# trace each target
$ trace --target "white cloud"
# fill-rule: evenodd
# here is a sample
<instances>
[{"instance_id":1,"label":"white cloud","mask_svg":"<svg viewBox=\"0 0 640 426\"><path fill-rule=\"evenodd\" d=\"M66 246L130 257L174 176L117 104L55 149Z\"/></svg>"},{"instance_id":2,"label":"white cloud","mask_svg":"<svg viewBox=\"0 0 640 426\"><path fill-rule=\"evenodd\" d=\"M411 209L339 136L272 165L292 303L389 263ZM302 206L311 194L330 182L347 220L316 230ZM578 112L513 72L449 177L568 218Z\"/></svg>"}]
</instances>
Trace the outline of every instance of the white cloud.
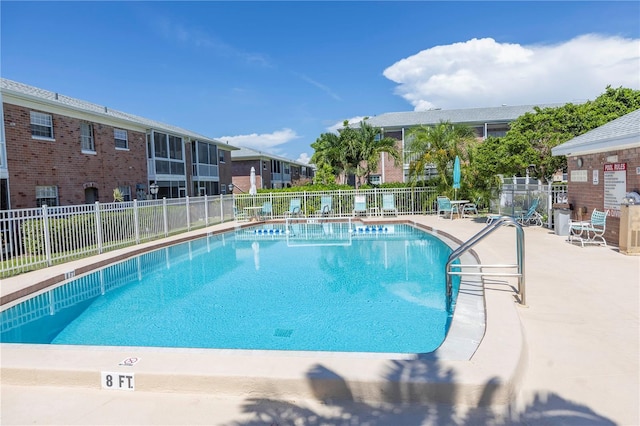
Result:
<instances>
[{"instance_id":1,"label":"white cloud","mask_svg":"<svg viewBox=\"0 0 640 426\"><path fill-rule=\"evenodd\" d=\"M327 128L327 131L330 132L334 133L338 133L338 129L340 129L344 127L344 120L342 120ZM358 116L348 119L348 121L350 125L360 123L363 119L367 118L364 116Z\"/></svg>"},{"instance_id":2,"label":"white cloud","mask_svg":"<svg viewBox=\"0 0 640 426\"><path fill-rule=\"evenodd\" d=\"M568 41L552 45L526 45L499 43L490 38L474 39L464 42L430 48L395 63L383 71L384 76L397 83L396 93L404 98L417 110L425 110L431 108L459 108L507 104L518 105L537 103L572 102L593 99L605 91L606 86L640 89L640 40L590 34L577 37Z\"/></svg>"},{"instance_id":3,"label":"white cloud","mask_svg":"<svg viewBox=\"0 0 640 426\"><path fill-rule=\"evenodd\" d=\"M301 153L297 159L295 160L298 162L302 163L309 164L310 159L309 155L305 152L306 153Z\"/></svg>"},{"instance_id":4,"label":"white cloud","mask_svg":"<svg viewBox=\"0 0 640 426\"><path fill-rule=\"evenodd\" d=\"M217 137L216 139L226 142L234 146L249 148L261 151L273 153L276 151L274 148L278 146L292 141L299 138L299 137L294 130L287 128L266 134L259 134L255 133L246 135L226 136Z\"/></svg>"}]
</instances>

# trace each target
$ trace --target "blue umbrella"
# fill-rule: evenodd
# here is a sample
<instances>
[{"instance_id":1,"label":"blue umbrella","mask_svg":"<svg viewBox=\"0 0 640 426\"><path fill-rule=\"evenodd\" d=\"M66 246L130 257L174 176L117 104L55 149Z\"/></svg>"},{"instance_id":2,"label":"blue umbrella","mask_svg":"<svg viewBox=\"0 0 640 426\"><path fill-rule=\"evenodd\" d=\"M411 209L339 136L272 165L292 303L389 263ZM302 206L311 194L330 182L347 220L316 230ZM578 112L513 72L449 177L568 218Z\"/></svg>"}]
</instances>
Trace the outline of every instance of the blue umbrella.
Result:
<instances>
[{"instance_id":1,"label":"blue umbrella","mask_svg":"<svg viewBox=\"0 0 640 426\"><path fill-rule=\"evenodd\" d=\"M455 157L453 172L453 187L455 191L455 195L454 198L457 199L457 191L460 187L461 176L460 165L460 160L458 156Z\"/></svg>"}]
</instances>

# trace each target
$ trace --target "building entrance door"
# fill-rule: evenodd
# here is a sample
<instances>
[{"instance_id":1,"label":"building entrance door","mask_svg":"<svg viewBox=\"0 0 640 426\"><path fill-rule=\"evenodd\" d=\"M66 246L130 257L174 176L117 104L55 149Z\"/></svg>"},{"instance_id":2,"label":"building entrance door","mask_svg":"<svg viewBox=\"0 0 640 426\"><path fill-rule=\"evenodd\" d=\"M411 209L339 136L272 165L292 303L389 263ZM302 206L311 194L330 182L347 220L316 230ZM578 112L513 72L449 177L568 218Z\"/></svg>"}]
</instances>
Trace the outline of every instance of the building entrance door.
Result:
<instances>
[{"instance_id":1,"label":"building entrance door","mask_svg":"<svg viewBox=\"0 0 640 426\"><path fill-rule=\"evenodd\" d=\"M98 189L96 188L91 187L85 189L85 203L88 204L94 204L99 199L98 196Z\"/></svg>"}]
</instances>

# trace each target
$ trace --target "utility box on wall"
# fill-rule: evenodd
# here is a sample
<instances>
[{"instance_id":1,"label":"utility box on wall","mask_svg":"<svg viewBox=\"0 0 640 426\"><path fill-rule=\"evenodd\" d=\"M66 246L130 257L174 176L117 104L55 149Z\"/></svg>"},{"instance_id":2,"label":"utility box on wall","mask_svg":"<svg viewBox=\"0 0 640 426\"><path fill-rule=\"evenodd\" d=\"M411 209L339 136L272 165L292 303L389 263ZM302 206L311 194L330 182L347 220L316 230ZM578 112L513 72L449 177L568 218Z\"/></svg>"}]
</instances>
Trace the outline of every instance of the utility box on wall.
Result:
<instances>
[{"instance_id":1,"label":"utility box on wall","mask_svg":"<svg viewBox=\"0 0 640 426\"><path fill-rule=\"evenodd\" d=\"M619 248L621 253L628 254L640 255L640 205L631 204L631 205L622 204L620 207L621 209L619 243Z\"/></svg>"}]
</instances>

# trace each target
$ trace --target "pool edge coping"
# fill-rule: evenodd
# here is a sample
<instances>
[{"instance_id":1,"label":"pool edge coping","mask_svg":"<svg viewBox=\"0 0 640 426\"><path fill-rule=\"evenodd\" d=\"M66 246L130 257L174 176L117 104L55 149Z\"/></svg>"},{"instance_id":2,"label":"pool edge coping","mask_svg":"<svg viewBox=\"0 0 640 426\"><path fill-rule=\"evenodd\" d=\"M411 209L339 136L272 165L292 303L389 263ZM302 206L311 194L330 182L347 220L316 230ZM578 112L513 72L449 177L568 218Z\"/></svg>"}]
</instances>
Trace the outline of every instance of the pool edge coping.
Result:
<instances>
[{"instance_id":1,"label":"pool edge coping","mask_svg":"<svg viewBox=\"0 0 640 426\"><path fill-rule=\"evenodd\" d=\"M157 366L148 370L139 367L136 373L146 385L143 390L160 391L166 386L185 391L212 391L225 392L265 396L261 390L279 389L278 393L291 397L312 390L310 397L321 398L343 393L346 384L357 390L349 393L359 401L372 401L425 402L421 399L438 400L442 395L443 387L457 386L461 392L444 393L457 402L478 403L490 389L492 403L507 404L514 396L526 359L525 344L518 316L511 298L499 293L489 294L485 293L483 299L485 306L499 304L500 308L487 308L492 314L485 317L485 333L469 360L446 359L446 355L440 348L425 357L395 357L391 359L351 355L340 361L339 356L327 356L327 353L285 354L280 351L255 351L251 354L233 353L244 361L236 366L231 366L223 373L205 368L189 374L189 369L181 371L182 380L177 373L181 367L173 365L170 374ZM42 368L22 363L19 359L30 359L23 351L33 351L35 345L1 344L3 355L1 364L3 381L8 384L43 384L39 381L48 376L48 385L63 384L74 386L76 378L84 386L97 385L96 371L102 371L110 365L115 367L113 356L131 356L131 349L95 347L69 348L47 348L55 360L61 357L65 360ZM255 223L242 224L227 222L176 236L106 253L107 259L94 259L98 261L77 269L85 273L145 252L184 242L214 233L219 233L254 225ZM435 376L431 383L423 377L410 377L396 382L384 378L383 371L389 367L389 363L414 368L451 371L457 375L455 384ZM180 351L197 364L203 356L210 362L216 359L233 363L224 350L206 350L206 355L194 350L161 351L144 349L137 350L145 359L158 353L171 353L173 357ZM280 360L291 369L294 363L301 368L294 376L275 367L256 366L255 371L248 368L255 362L256 354L273 362ZM384 222L404 223L445 237L460 245L460 240L451 235L410 219L387 218ZM65 376L64 371L75 368L81 370L88 352L100 359L97 365L87 366L88 370L74 379ZM328 370L316 377L308 377L308 372L318 365L324 365ZM33 293L41 290L37 284L28 287ZM58 274L62 279L49 286L65 281L64 274ZM218 388L219 383L227 383L225 390ZM192 383L187 381L201 382L202 389ZM336 391L336 383L342 383L340 392ZM374 223L380 220L362 220L368 223ZM506 301L511 305L511 309L505 308ZM66 265L58 265L50 268L62 268ZM353 359L358 361L354 371ZM505 340L513 343L505 346ZM166 361L165 367L173 363Z\"/></svg>"}]
</instances>

